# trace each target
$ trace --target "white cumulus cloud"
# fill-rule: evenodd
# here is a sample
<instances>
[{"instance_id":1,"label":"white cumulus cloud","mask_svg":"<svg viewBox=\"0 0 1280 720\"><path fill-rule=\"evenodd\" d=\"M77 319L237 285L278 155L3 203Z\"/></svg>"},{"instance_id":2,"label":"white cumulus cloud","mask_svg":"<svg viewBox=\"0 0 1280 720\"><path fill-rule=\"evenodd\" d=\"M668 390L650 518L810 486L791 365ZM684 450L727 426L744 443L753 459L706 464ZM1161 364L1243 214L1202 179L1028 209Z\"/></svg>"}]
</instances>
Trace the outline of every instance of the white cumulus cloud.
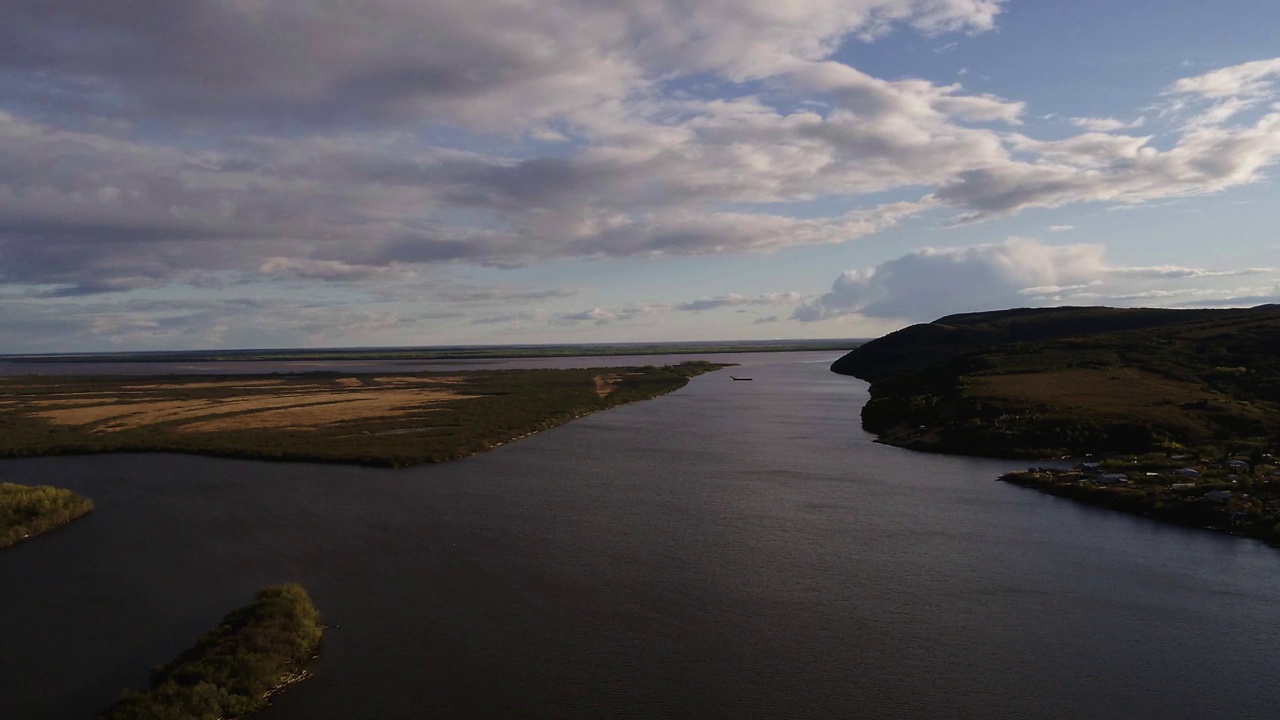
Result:
<instances>
[{"instance_id":1,"label":"white cumulus cloud","mask_svg":"<svg viewBox=\"0 0 1280 720\"><path fill-rule=\"evenodd\" d=\"M1275 274L1276 268L1217 270L1171 266L1139 267L1113 266L1106 261L1104 246L1093 244L1050 245L1033 239L1012 238L1002 243L963 248L924 248L887 261L872 268L846 271L836 278L829 292L797 308L792 317L804 323L845 316L923 321L958 312L990 310L1029 305L1093 304L1173 297L1168 289L1149 289L1142 283ZM1224 297L1224 291L1207 289L1202 292L1210 297Z\"/></svg>"}]
</instances>

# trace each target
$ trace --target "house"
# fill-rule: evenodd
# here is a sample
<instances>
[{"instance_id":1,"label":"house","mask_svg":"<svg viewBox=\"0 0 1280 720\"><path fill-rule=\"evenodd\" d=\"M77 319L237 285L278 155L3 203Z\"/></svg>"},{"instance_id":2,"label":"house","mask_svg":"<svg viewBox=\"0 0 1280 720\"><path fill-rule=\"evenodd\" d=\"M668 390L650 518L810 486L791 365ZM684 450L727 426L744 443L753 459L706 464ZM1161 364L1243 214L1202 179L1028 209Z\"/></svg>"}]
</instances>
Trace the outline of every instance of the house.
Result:
<instances>
[{"instance_id":1,"label":"house","mask_svg":"<svg viewBox=\"0 0 1280 720\"><path fill-rule=\"evenodd\" d=\"M1101 465L1097 462L1082 462L1079 467L1081 471L1087 474L1101 474Z\"/></svg>"},{"instance_id":2,"label":"house","mask_svg":"<svg viewBox=\"0 0 1280 720\"><path fill-rule=\"evenodd\" d=\"M1108 474L1102 474L1094 478L1094 482L1098 484L1112 484L1127 483L1128 479L1126 475L1121 473L1112 473Z\"/></svg>"},{"instance_id":3,"label":"house","mask_svg":"<svg viewBox=\"0 0 1280 720\"><path fill-rule=\"evenodd\" d=\"M1249 468L1249 463L1241 460L1232 460L1226 462L1225 465L1228 469L1240 471L1240 470L1247 471Z\"/></svg>"},{"instance_id":4,"label":"house","mask_svg":"<svg viewBox=\"0 0 1280 720\"><path fill-rule=\"evenodd\" d=\"M1231 491L1221 490L1216 490L1206 493L1203 497L1205 498L1224 505L1227 502L1233 497L1233 493Z\"/></svg>"},{"instance_id":5,"label":"house","mask_svg":"<svg viewBox=\"0 0 1280 720\"><path fill-rule=\"evenodd\" d=\"M1170 485L1170 488L1175 491L1180 490L1184 490L1193 489L1196 487L1196 483L1192 482L1185 482L1183 483L1174 483Z\"/></svg>"},{"instance_id":6,"label":"house","mask_svg":"<svg viewBox=\"0 0 1280 720\"><path fill-rule=\"evenodd\" d=\"M1189 468L1181 468L1174 471L1175 476L1190 478L1198 478L1200 475L1199 471Z\"/></svg>"}]
</instances>

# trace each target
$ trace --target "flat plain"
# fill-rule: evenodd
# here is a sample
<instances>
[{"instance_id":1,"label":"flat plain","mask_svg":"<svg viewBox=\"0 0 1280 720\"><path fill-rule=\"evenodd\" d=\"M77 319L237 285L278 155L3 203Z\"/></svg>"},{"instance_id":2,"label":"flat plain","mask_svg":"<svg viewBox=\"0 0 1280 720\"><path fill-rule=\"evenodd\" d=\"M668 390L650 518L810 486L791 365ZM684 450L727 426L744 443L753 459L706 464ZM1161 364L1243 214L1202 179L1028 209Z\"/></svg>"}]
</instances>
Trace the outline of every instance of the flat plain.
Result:
<instances>
[{"instance_id":1,"label":"flat plain","mask_svg":"<svg viewBox=\"0 0 1280 720\"><path fill-rule=\"evenodd\" d=\"M0 378L0 457L123 451L170 451L266 459L324 461L399 466L464 457L591 412L664 394L683 386L690 377L722 367L709 362L690 362L665 367L516 370L356 375L333 373L257 376L116 377L30 376Z\"/></svg>"}]
</instances>

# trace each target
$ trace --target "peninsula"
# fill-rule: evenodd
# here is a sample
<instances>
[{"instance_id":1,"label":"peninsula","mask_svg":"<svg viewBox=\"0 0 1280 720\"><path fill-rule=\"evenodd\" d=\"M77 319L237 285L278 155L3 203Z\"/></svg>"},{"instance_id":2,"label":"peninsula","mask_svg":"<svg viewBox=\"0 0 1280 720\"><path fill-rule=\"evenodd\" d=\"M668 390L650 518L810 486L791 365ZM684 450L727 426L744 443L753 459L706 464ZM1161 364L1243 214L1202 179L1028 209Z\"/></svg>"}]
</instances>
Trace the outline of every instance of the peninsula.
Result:
<instances>
[{"instance_id":1,"label":"peninsula","mask_svg":"<svg viewBox=\"0 0 1280 720\"><path fill-rule=\"evenodd\" d=\"M863 426L885 443L916 450L996 457L1077 457L1088 462L1070 471L1036 468L1001 479L1089 502L1177 522L1218 528L1276 542L1280 535L1280 366L1280 305L1246 309L1212 310L1127 309L1070 307L970 313L912 326L858 347L832 364L832 371L869 380L871 397L862 411Z\"/></svg>"},{"instance_id":2,"label":"peninsula","mask_svg":"<svg viewBox=\"0 0 1280 720\"><path fill-rule=\"evenodd\" d=\"M217 376L27 376L0 378L0 458L75 453L164 451L246 458L348 463L375 466L403 466L465 457L592 412L656 397L684 386L690 378L725 366L699 360L661 367L510 370L356 375L329 373Z\"/></svg>"}]
</instances>

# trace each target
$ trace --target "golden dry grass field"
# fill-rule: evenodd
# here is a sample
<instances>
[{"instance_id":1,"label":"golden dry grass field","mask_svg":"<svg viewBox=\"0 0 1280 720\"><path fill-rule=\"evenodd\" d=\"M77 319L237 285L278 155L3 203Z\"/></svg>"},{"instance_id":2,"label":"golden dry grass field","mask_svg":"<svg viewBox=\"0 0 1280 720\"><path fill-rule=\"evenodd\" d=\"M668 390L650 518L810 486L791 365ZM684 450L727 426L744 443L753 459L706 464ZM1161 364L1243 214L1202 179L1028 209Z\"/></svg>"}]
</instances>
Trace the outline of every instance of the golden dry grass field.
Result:
<instances>
[{"instance_id":1,"label":"golden dry grass field","mask_svg":"<svg viewBox=\"0 0 1280 720\"><path fill-rule=\"evenodd\" d=\"M164 424L179 432L203 432L233 429L314 429L320 426L375 417L393 417L407 415L445 402L473 398L458 392L447 376L438 385L425 378L409 387L392 377L372 378L344 377L329 380L226 382L163 383L126 386L123 391L53 392L25 403L31 415L57 424L81 427L93 433L105 433ZM169 392L213 388L224 393L216 397L153 400Z\"/></svg>"}]
</instances>

